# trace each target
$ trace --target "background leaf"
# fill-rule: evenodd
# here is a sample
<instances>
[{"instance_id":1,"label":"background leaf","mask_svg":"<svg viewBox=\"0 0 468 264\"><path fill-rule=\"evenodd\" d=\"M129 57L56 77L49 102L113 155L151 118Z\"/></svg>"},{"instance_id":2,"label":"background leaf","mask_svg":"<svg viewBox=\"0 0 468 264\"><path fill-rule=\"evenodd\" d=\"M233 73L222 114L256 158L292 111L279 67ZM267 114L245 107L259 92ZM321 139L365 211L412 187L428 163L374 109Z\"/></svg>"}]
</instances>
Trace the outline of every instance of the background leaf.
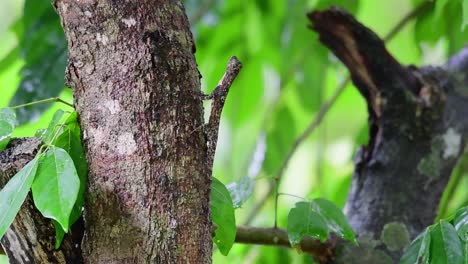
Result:
<instances>
[{"instance_id":1,"label":"background leaf","mask_svg":"<svg viewBox=\"0 0 468 264\"><path fill-rule=\"evenodd\" d=\"M38 165L38 156L25 165L17 174L10 179L10 180L3 188L0 192L0 238L3 236L13 221L15 217L20 209L28 193L34 179Z\"/></svg>"},{"instance_id":2,"label":"background leaf","mask_svg":"<svg viewBox=\"0 0 468 264\"><path fill-rule=\"evenodd\" d=\"M80 180L78 176L72 159L66 151L60 148L52 146L41 158L36 177L32 185L32 190L34 202L36 206L43 216L49 218L56 220L61 226L66 233L69 228L69 224L70 214L76 201L80 186Z\"/></svg>"},{"instance_id":3,"label":"background leaf","mask_svg":"<svg viewBox=\"0 0 468 264\"><path fill-rule=\"evenodd\" d=\"M300 242L305 235L308 235L314 238L318 239L323 242L327 241L328 235L328 230L327 225L324 218L319 214L312 209L312 204L309 202L298 202L294 208L290 210L288 217L288 221L287 230L288 236L291 246L296 247Z\"/></svg>"},{"instance_id":4,"label":"background leaf","mask_svg":"<svg viewBox=\"0 0 468 264\"><path fill-rule=\"evenodd\" d=\"M234 209L231 197L229 192L225 186L220 181L215 178L212 178L211 205L212 220L216 227L216 231L214 241L223 255L227 255L229 252L234 242L236 234L236 227L235 220Z\"/></svg>"},{"instance_id":5,"label":"background leaf","mask_svg":"<svg viewBox=\"0 0 468 264\"><path fill-rule=\"evenodd\" d=\"M227 188L231 196L233 201L233 205L235 209L240 208L245 201L251 196L254 189L254 184L255 184L253 179L247 176L242 178L239 181L231 183L227 185Z\"/></svg>"},{"instance_id":6,"label":"background leaf","mask_svg":"<svg viewBox=\"0 0 468 264\"><path fill-rule=\"evenodd\" d=\"M318 206L317 210L319 214L323 216L326 222L329 229L334 233L346 240L352 241L356 242L354 232L348 223L348 222L341 209L331 202L325 199L321 198L317 198L312 201Z\"/></svg>"},{"instance_id":7,"label":"background leaf","mask_svg":"<svg viewBox=\"0 0 468 264\"><path fill-rule=\"evenodd\" d=\"M0 111L0 151L4 149L6 149L5 148L9 142L15 126L16 118L15 112L10 108L6 107L8 108L1 108Z\"/></svg>"}]
</instances>

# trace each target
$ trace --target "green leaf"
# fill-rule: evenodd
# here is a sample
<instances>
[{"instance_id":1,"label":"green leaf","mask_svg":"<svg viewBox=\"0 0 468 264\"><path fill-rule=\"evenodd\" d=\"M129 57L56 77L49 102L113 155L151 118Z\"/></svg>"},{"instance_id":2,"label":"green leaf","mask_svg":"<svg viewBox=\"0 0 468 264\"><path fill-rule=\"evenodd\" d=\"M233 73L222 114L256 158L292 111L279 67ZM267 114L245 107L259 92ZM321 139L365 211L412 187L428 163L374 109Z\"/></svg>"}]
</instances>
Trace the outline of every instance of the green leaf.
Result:
<instances>
[{"instance_id":1,"label":"green leaf","mask_svg":"<svg viewBox=\"0 0 468 264\"><path fill-rule=\"evenodd\" d=\"M273 126L267 133L267 148L263 165L263 170L269 175L275 175L280 168L295 140L297 132L293 115L287 105L280 104L273 114L274 122ZM286 127L289 129L284 129Z\"/></svg>"},{"instance_id":2,"label":"green leaf","mask_svg":"<svg viewBox=\"0 0 468 264\"><path fill-rule=\"evenodd\" d=\"M80 180L78 176L72 159L66 151L60 148L52 146L41 158L36 177L32 185L33 198L36 206L43 216L53 219L59 222L65 232L69 230L69 224L70 214L76 201L80 186Z\"/></svg>"},{"instance_id":3,"label":"green leaf","mask_svg":"<svg viewBox=\"0 0 468 264\"><path fill-rule=\"evenodd\" d=\"M433 12L425 12L416 18L414 33L415 31L415 40L420 43L421 42L427 42L431 44L435 43L441 38L443 38L446 33L446 22L444 19L436 20L434 18Z\"/></svg>"},{"instance_id":4,"label":"green leaf","mask_svg":"<svg viewBox=\"0 0 468 264\"><path fill-rule=\"evenodd\" d=\"M35 176L38 165L38 156L26 164L15 176L13 176L10 180L3 188L0 192L0 238L3 236L13 221L20 208L24 201L28 193Z\"/></svg>"},{"instance_id":5,"label":"green leaf","mask_svg":"<svg viewBox=\"0 0 468 264\"><path fill-rule=\"evenodd\" d=\"M435 2L435 18L438 19L440 18L444 11L445 6L448 4L449 0L438 0L436 1Z\"/></svg>"},{"instance_id":6,"label":"green leaf","mask_svg":"<svg viewBox=\"0 0 468 264\"><path fill-rule=\"evenodd\" d=\"M76 169L78 176L80 180L80 186L76 202L73 208L72 212L70 216L70 227L81 215L84 202L84 193L86 186L88 169L85 157L84 150L80 138L80 128L77 119L77 113L73 112L68 118L65 122L65 126L62 132L52 144L63 149L69 154L72 159Z\"/></svg>"},{"instance_id":7,"label":"green leaf","mask_svg":"<svg viewBox=\"0 0 468 264\"><path fill-rule=\"evenodd\" d=\"M291 209L288 215L288 222L287 229L288 237L292 247L297 247L300 243L300 242L305 235L308 235L321 241L325 242L328 236L328 230L326 221L323 216L314 211L312 203L308 202L299 202L295 204L295 208Z\"/></svg>"},{"instance_id":8,"label":"green leaf","mask_svg":"<svg viewBox=\"0 0 468 264\"><path fill-rule=\"evenodd\" d=\"M15 111L14 113L13 109L6 107L8 108L1 108L0 111L0 151L4 149L5 149L9 142L15 126L16 118Z\"/></svg>"},{"instance_id":9,"label":"green leaf","mask_svg":"<svg viewBox=\"0 0 468 264\"><path fill-rule=\"evenodd\" d=\"M429 250L431 238L429 229L422 233L412 242L407 250L400 260L400 264L412 264L416 263L423 264L429 264L429 254L430 256Z\"/></svg>"},{"instance_id":10,"label":"green leaf","mask_svg":"<svg viewBox=\"0 0 468 264\"><path fill-rule=\"evenodd\" d=\"M255 183L254 183L253 179L247 176L242 178L238 181L237 182L233 182L227 185L227 188L229 191L233 201L233 205L235 209L240 208L245 201L252 195L254 188Z\"/></svg>"},{"instance_id":11,"label":"green leaf","mask_svg":"<svg viewBox=\"0 0 468 264\"><path fill-rule=\"evenodd\" d=\"M215 234L214 241L222 254L226 256L229 252L234 242L236 234L236 230L234 209L231 197L226 187L220 181L215 178L212 178L211 203L211 207L212 219L213 223L217 226Z\"/></svg>"},{"instance_id":12,"label":"green leaf","mask_svg":"<svg viewBox=\"0 0 468 264\"><path fill-rule=\"evenodd\" d=\"M49 124L47 129L45 130L40 130L43 131L41 135L40 136L44 143L49 144L51 144L56 131L56 128L59 123L65 112L65 111L58 109L54 114L50 123ZM35 133L38 134L42 132L40 132L39 131Z\"/></svg>"},{"instance_id":13,"label":"green leaf","mask_svg":"<svg viewBox=\"0 0 468 264\"><path fill-rule=\"evenodd\" d=\"M265 34L264 29L265 27L262 22L262 18L261 13L258 9L254 1L246 2L245 8L244 13L245 11L245 32L246 36L245 37L247 50L251 53L254 54L260 50L263 45L264 35Z\"/></svg>"},{"instance_id":14,"label":"green leaf","mask_svg":"<svg viewBox=\"0 0 468 264\"><path fill-rule=\"evenodd\" d=\"M461 208L456 212L453 220L453 224L459 236L464 242L468 242L468 206Z\"/></svg>"},{"instance_id":15,"label":"green leaf","mask_svg":"<svg viewBox=\"0 0 468 264\"><path fill-rule=\"evenodd\" d=\"M351 241L356 242L355 235L346 218L342 212L341 209L331 202L325 199L321 198L317 198L312 201L318 206L317 210L319 214L323 216L326 222L329 229L330 230L342 238L346 240L350 240Z\"/></svg>"},{"instance_id":16,"label":"green leaf","mask_svg":"<svg viewBox=\"0 0 468 264\"><path fill-rule=\"evenodd\" d=\"M462 21L462 25L461 30L463 31L465 28L467 24L468 26L468 1L464 0L466 1L462 1L463 8L462 9L462 13L463 13L462 17L463 17Z\"/></svg>"},{"instance_id":17,"label":"green leaf","mask_svg":"<svg viewBox=\"0 0 468 264\"><path fill-rule=\"evenodd\" d=\"M449 223L444 220L442 220L432 228L431 233L431 240L430 251L431 263L463 264L463 251L461 241L457 234L455 228Z\"/></svg>"}]
</instances>

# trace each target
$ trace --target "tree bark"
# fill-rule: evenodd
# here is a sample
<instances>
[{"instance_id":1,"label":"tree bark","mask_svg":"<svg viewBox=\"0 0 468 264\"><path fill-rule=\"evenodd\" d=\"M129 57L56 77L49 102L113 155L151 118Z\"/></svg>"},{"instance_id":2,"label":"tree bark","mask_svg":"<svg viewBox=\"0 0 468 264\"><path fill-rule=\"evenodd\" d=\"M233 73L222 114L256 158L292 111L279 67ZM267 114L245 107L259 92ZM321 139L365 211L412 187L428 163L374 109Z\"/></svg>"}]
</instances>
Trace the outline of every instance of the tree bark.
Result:
<instances>
[{"instance_id":1,"label":"tree bark","mask_svg":"<svg viewBox=\"0 0 468 264\"><path fill-rule=\"evenodd\" d=\"M84 261L88 263L210 263L212 243L209 197L211 172L207 160L207 148L203 132L200 128L203 124L203 113L200 92L200 77L194 56L195 48L187 19L181 2L164 0L122 1L106 0L102 1L88 0L82 1L60 0L54 3L60 17L68 43L69 61L66 73L67 85L73 89L76 108L79 114L89 168L89 181L84 215L85 223L85 233L82 245Z\"/></svg>"}]
</instances>

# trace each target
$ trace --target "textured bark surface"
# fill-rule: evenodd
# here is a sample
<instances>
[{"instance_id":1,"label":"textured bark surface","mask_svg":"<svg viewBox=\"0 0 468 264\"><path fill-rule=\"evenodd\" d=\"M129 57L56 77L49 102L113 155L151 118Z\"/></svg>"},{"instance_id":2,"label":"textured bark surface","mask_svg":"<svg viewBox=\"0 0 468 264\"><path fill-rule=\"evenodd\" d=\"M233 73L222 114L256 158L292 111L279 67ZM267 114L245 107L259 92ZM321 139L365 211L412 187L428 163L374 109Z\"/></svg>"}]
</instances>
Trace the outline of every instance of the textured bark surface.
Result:
<instances>
[{"instance_id":1,"label":"textured bark surface","mask_svg":"<svg viewBox=\"0 0 468 264\"><path fill-rule=\"evenodd\" d=\"M0 241L8 256L11 264L18 263L81 263L81 254L80 247L73 241L80 241L80 232L72 231L73 236L67 235L64 239L60 249L55 250L55 230L51 221L44 218L38 210L34 206L31 195L28 195L13 223L5 235ZM0 189L20 170L34 157L41 144L40 140L35 138L27 139L15 139L11 141L7 149L0 153Z\"/></svg>"},{"instance_id":2,"label":"textured bark surface","mask_svg":"<svg viewBox=\"0 0 468 264\"><path fill-rule=\"evenodd\" d=\"M430 67L417 68L413 66L407 67L400 65L387 51L382 40L344 11L333 8L325 11L309 13L309 17L320 38L349 69L353 82L367 101L369 114L370 140L367 146L363 147L356 156L353 179L345 210L351 224L359 235L369 240L380 241L376 248L384 251L373 255L391 261L383 252L396 260L401 256L404 246L427 226L433 223L443 191L458 160L464 149L468 128L467 73L466 69L467 51L463 51L452 59L447 66L442 68ZM400 237L404 243L400 245L388 244L385 236L392 233ZM356 261L363 261L364 252L356 250L343 253L357 256ZM351 257L343 262L354 263Z\"/></svg>"},{"instance_id":3,"label":"textured bark surface","mask_svg":"<svg viewBox=\"0 0 468 264\"><path fill-rule=\"evenodd\" d=\"M69 62L66 73L67 85L73 88L76 108L79 113L89 168L89 180L84 217L86 230L82 245L85 263L210 263L212 243L211 225L209 207L210 169L207 165L207 150L204 135L200 127L203 123L199 76L194 56L195 50L186 15L180 1L146 0L141 1L91 0L78 1L70 0L61 0L54 3L59 13L68 43L69 53Z\"/></svg>"}]
</instances>

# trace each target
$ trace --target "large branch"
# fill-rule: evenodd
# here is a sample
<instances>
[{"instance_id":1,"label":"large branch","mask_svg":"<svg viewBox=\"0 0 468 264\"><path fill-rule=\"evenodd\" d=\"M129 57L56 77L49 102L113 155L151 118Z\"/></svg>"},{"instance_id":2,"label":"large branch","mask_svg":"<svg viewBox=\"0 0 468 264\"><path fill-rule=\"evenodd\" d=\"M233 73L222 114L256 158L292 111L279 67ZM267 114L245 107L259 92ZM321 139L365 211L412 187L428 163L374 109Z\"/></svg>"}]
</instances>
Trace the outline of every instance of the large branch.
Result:
<instances>
[{"instance_id":1,"label":"large branch","mask_svg":"<svg viewBox=\"0 0 468 264\"><path fill-rule=\"evenodd\" d=\"M356 166L351 188L345 209L350 222L358 234L365 235L377 240L385 237L386 232L393 228L399 231L398 235L405 238L402 245L388 245L384 238L380 247L395 260L398 259L408 241L406 237L413 238L434 221L438 205L451 173L464 149L468 127L468 109L466 77L467 73L467 52L463 51L453 57L445 68L427 67L420 68L403 66L396 61L386 49L381 39L369 29L358 22L349 14L337 8L332 8L321 12L313 12L308 14L313 29L319 33L320 41L332 50L335 55L348 67L354 83L368 103L369 112L370 140L367 146L361 148L354 161Z\"/></svg>"},{"instance_id":2,"label":"large branch","mask_svg":"<svg viewBox=\"0 0 468 264\"><path fill-rule=\"evenodd\" d=\"M66 235L59 249L55 249L55 231L54 226L50 220L45 219L35 207L30 195L28 195L13 223L0 242L8 255L10 263L81 263L81 245L80 245L82 230L76 223L71 232L74 235ZM15 139L11 141L8 148L0 153L0 189L26 164L33 159L41 144L40 140L33 138Z\"/></svg>"}]
</instances>

